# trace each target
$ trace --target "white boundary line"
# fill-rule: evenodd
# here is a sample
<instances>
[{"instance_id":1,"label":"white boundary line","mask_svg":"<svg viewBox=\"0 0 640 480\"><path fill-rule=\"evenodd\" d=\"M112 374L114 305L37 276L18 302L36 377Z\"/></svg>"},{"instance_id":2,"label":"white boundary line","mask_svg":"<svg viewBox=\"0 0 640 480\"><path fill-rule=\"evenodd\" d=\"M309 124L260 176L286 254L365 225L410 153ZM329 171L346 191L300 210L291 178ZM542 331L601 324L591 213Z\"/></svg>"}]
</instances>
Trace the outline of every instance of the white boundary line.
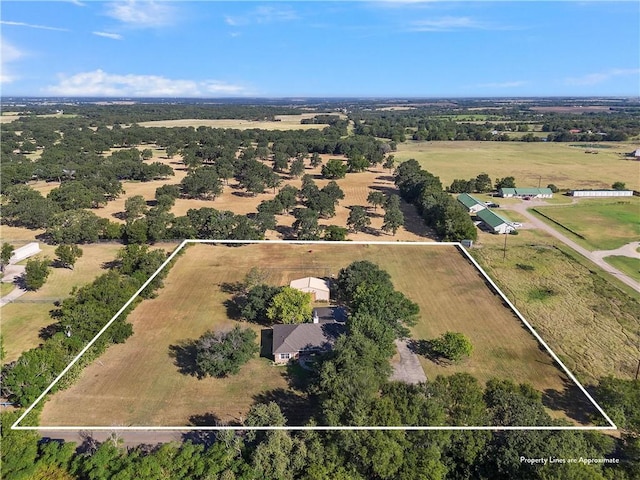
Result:
<instances>
[{"instance_id":1,"label":"white boundary line","mask_svg":"<svg viewBox=\"0 0 640 480\"><path fill-rule=\"evenodd\" d=\"M223 240L209 240L193 239L183 241L137 291L105 325L96 335L15 422L11 427L12 430L60 431L65 430L72 431L85 430L108 431L185 431L244 430L420 430L484 430L499 431L522 430L618 430L616 425L528 322L463 246L458 242L401 242L385 241L381 242L343 241L330 242L324 241ZM18 425L35 407L109 327L150 283L171 261L184 246L189 243L230 244L258 244L289 245L293 244L349 245L365 245L456 246L483 276L547 351L569 377L609 423L609 426L372 426L368 427L360 426L300 426L288 427L200 426L187 427L169 426L160 427L128 426L22 426Z\"/></svg>"}]
</instances>

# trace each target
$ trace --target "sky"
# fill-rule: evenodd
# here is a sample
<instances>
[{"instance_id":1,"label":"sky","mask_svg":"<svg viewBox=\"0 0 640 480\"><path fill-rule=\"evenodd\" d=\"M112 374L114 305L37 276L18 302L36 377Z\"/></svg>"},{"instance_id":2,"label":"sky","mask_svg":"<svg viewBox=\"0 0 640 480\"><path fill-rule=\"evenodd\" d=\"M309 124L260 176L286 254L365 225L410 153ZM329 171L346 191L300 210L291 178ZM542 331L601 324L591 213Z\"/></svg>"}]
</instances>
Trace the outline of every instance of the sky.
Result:
<instances>
[{"instance_id":1,"label":"sky","mask_svg":"<svg viewBox=\"0 0 640 480\"><path fill-rule=\"evenodd\" d=\"M117 2L78 0L40 2L4 0L0 3L0 86L2 96L206 97L495 97L538 96L640 96L640 1L589 1L473 1L469 2L408 0L370 1L230 1L157 1L125 0Z\"/></svg>"}]
</instances>

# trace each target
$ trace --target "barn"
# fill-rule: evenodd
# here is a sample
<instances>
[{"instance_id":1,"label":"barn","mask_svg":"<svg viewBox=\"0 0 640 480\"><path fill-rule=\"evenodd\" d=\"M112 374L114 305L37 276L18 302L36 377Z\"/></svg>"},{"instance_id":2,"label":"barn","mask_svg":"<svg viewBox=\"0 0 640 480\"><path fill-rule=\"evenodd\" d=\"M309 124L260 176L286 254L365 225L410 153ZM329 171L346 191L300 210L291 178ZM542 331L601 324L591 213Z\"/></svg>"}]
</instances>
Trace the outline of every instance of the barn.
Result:
<instances>
[{"instance_id":1,"label":"barn","mask_svg":"<svg viewBox=\"0 0 640 480\"><path fill-rule=\"evenodd\" d=\"M474 197L466 193L461 193L457 198L458 202L459 202L466 208L468 212L472 213L476 213L481 210L487 208L485 203L480 201Z\"/></svg>"},{"instance_id":2,"label":"barn","mask_svg":"<svg viewBox=\"0 0 640 480\"><path fill-rule=\"evenodd\" d=\"M290 287L311 294L313 301L324 301L328 302L330 299L330 290L328 281L314 277L306 277L297 279L290 282Z\"/></svg>"},{"instance_id":3,"label":"barn","mask_svg":"<svg viewBox=\"0 0 640 480\"><path fill-rule=\"evenodd\" d=\"M633 196L633 190L573 190L569 192L569 195L576 197L629 197Z\"/></svg>"},{"instance_id":4,"label":"barn","mask_svg":"<svg viewBox=\"0 0 640 480\"><path fill-rule=\"evenodd\" d=\"M493 233L503 234L507 234L515 230L513 223L507 219L488 209L483 209L477 213L477 216L485 227L486 228Z\"/></svg>"}]
</instances>

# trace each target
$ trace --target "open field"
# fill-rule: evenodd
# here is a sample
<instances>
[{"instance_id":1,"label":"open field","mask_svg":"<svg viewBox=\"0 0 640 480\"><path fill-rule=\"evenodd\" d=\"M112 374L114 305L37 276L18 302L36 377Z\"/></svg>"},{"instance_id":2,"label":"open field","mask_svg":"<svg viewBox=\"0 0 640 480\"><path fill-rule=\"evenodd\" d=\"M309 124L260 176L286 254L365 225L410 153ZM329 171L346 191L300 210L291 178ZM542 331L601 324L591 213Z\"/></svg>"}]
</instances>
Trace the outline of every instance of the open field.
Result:
<instances>
[{"instance_id":1,"label":"open field","mask_svg":"<svg viewBox=\"0 0 640 480\"><path fill-rule=\"evenodd\" d=\"M428 377L462 371L473 373L482 383L495 376L529 383L553 396L562 398L567 379L530 333L487 287L478 272L455 247L407 245L336 245L326 244L302 245L250 245L239 247L205 245L191 245L167 275L164 288L155 299L143 301L128 318L134 327L134 335L124 344L112 346L100 359L87 367L76 384L69 389L55 394L46 404L41 416L41 425L188 425L191 416L209 414L223 422L238 422L256 399L273 398L269 392L280 388L279 397L298 398L299 393L289 387L282 368L271 366L269 360L256 358L242 368L240 375L226 379L198 379L180 373L169 353L171 346L198 337L208 329L228 329L237 322L227 319L224 303L231 296L220 289L222 283L239 281L252 266L259 266L270 272L269 283L281 285L297 277L308 275L331 276L355 260L369 259L389 272L397 288L421 306L422 321L412 329L416 339L433 338L447 330L461 331L470 338L475 348L474 355L460 366L442 367L422 358ZM259 333L259 326L249 325Z\"/></svg>"},{"instance_id":2,"label":"open field","mask_svg":"<svg viewBox=\"0 0 640 480\"><path fill-rule=\"evenodd\" d=\"M608 256L604 257L605 261L613 266L618 269L640 282L640 255L638 258L634 258L625 256Z\"/></svg>"},{"instance_id":3,"label":"open field","mask_svg":"<svg viewBox=\"0 0 640 480\"><path fill-rule=\"evenodd\" d=\"M299 122L303 119L311 118L322 113L321 112L297 115L280 115L274 116L278 121L257 121L238 119L186 119L140 122L139 125L145 127L192 127L197 128L201 126L216 128L235 129L244 130L253 129L276 130L295 130L322 129L328 126L327 124L302 124ZM345 119L345 115L331 112L330 115L338 115Z\"/></svg>"},{"instance_id":4,"label":"open field","mask_svg":"<svg viewBox=\"0 0 640 480\"><path fill-rule=\"evenodd\" d=\"M574 374L584 383L596 383L599 378L608 375L624 378L633 378L639 357L640 333L640 294L606 274L593 264L545 233L537 230L521 230L518 236L508 236L506 259L503 260L504 237L481 232L471 253Z\"/></svg>"},{"instance_id":5,"label":"open field","mask_svg":"<svg viewBox=\"0 0 640 480\"><path fill-rule=\"evenodd\" d=\"M582 199L577 203L567 206L538 207L532 211L542 213L556 222L551 221L543 216L539 217L544 221L586 248L590 250L612 250L637 240L640 236L640 199L636 197L628 198ZM561 224L564 228L557 224Z\"/></svg>"},{"instance_id":6,"label":"open field","mask_svg":"<svg viewBox=\"0 0 640 480\"><path fill-rule=\"evenodd\" d=\"M398 144L395 154L397 161L402 161L412 158L418 160L425 169L440 177L444 185L448 187L455 178L467 179L485 172L495 181L496 177L514 176L519 187L533 187L554 184L561 189L608 188L616 181L624 181L630 189L640 189L640 179L638 175L638 162L624 158L621 154L634 150L634 144L611 144L613 148L601 150L598 155L585 154L583 149L572 147L567 143L539 142L534 143L512 142L475 142L471 141L431 142L408 141Z\"/></svg>"}]
</instances>

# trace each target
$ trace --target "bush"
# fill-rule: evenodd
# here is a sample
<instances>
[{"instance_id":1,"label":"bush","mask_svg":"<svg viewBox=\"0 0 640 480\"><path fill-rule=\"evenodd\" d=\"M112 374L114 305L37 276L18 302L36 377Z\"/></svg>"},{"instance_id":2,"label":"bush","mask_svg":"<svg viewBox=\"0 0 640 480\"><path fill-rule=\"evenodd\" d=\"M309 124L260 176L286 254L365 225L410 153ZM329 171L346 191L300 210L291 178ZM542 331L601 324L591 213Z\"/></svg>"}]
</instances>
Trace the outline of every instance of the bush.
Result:
<instances>
[{"instance_id":1,"label":"bush","mask_svg":"<svg viewBox=\"0 0 640 480\"><path fill-rule=\"evenodd\" d=\"M259 349L255 341L257 335L252 329L242 329L237 326L229 332L207 332L195 342L196 354L196 370L199 378L210 376L219 378L238 373L241 366L250 360Z\"/></svg>"},{"instance_id":2,"label":"bush","mask_svg":"<svg viewBox=\"0 0 640 480\"><path fill-rule=\"evenodd\" d=\"M431 351L435 354L454 362L460 361L462 358L467 357L472 353L473 347L468 338L461 333L453 332L447 332L440 337L431 341Z\"/></svg>"}]
</instances>

